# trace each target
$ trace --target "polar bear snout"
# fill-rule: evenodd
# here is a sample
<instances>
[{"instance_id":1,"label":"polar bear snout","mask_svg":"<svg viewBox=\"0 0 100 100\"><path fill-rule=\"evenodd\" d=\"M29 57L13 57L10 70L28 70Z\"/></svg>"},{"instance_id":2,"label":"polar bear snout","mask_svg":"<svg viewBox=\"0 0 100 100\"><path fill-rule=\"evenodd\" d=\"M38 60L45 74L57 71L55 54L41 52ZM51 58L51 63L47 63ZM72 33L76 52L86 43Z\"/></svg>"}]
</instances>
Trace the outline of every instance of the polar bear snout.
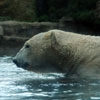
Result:
<instances>
[{"instance_id":1,"label":"polar bear snout","mask_svg":"<svg viewBox=\"0 0 100 100\"><path fill-rule=\"evenodd\" d=\"M15 58L13 58L13 62L18 66L16 67L20 67L25 69L30 65L26 62L24 62Z\"/></svg>"},{"instance_id":2,"label":"polar bear snout","mask_svg":"<svg viewBox=\"0 0 100 100\"><path fill-rule=\"evenodd\" d=\"M13 59L13 61L18 67L18 61L15 59Z\"/></svg>"}]
</instances>

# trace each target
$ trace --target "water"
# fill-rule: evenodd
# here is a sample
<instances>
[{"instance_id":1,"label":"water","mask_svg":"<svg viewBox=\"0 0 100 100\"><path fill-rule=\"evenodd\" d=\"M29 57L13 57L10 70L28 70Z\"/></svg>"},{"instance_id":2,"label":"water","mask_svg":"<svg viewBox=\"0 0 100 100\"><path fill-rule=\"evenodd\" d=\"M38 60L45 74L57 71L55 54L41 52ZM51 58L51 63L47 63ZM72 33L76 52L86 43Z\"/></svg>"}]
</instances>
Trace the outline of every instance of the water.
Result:
<instances>
[{"instance_id":1,"label":"water","mask_svg":"<svg viewBox=\"0 0 100 100\"><path fill-rule=\"evenodd\" d=\"M6 57L0 57L0 100L100 100L100 80L96 80L90 81L84 80L78 81L80 80L75 80L64 78L65 77L61 74L38 74L31 72L29 72L20 68L17 68L12 62L11 57L10 57L4 56Z\"/></svg>"}]
</instances>

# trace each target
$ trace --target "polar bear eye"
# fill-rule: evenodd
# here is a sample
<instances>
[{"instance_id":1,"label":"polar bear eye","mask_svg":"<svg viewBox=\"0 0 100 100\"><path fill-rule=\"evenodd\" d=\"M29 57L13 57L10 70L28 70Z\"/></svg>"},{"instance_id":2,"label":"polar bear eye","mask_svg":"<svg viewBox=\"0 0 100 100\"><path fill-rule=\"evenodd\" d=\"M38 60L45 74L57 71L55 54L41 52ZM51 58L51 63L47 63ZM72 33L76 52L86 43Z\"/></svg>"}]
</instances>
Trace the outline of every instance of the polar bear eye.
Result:
<instances>
[{"instance_id":1,"label":"polar bear eye","mask_svg":"<svg viewBox=\"0 0 100 100\"><path fill-rule=\"evenodd\" d=\"M28 45L25 45L25 48L30 48L30 45L26 44Z\"/></svg>"}]
</instances>

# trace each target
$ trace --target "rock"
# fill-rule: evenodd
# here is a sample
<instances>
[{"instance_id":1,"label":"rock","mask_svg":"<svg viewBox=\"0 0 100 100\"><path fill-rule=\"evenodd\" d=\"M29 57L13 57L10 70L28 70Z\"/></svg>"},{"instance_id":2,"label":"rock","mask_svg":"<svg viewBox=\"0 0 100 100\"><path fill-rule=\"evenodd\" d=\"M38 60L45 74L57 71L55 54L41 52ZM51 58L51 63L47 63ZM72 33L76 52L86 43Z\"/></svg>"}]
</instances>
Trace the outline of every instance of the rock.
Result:
<instances>
[{"instance_id":1,"label":"rock","mask_svg":"<svg viewBox=\"0 0 100 100\"><path fill-rule=\"evenodd\" d=\"M2 40L4 33L3 28L4 27L0 26L0 40Z\"/></svg>"},{"instance_id":2,"label":"rock","mask_svg":"<svg viewBox=\"0 0 100 100\"><path fill-rule=\"evenodd\" d=\"M48 30L58 28L58 24L57 23L45 22L39 22L29 23L25 22L11 21L3 21L5 22L0 22L0 36L1 34L0 39L0 45L5 46L16 47L16 45L18 46L22 46L26 40L35 35L41 32L48 31Z\"/></svg>"},{"instance_id":3,"label":"rock","mask_svg":"<svg viewBox=\"0 0 100 100\"><path fill-rule=\"evenodd\" d=\"M4 34L4 32L2 26L0 26L0 36L3 36Z\"/></svg>"},{"instance_id":4,"label":"rock","mask_svg":"<svg viewBox=\"0 0 100 100\"><path fill-rule=\"evenodd\" d=\"M12 36L27 37L32 37L32 36L37 34L41 32L47 31L51 29L57 29L58 28L58 24L57 23L47 22L38 22L30 23L24 22L10 21L3 21L5 22L0 22L0 24L3 28L4 30L4 34L7 36Z\"/></svg>"}]
</instances>

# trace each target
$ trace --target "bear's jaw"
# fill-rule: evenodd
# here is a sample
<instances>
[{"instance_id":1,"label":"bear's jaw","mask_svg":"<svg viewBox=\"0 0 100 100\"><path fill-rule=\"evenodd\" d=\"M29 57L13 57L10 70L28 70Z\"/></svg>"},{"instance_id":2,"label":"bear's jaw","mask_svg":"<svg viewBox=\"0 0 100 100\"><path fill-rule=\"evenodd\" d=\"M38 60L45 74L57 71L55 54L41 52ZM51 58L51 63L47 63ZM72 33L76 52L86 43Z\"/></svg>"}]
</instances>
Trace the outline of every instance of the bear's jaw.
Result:
<instances>
[{"instance_id":1,"label":"bear's jaw","mask_svg":"<svg viewBox=\"0 0 100 100\"><path fill-rule=\"evenodd\" d=\"M38 73L62 73L62 70L60 69L56 66L51 65L49 64L50 65L46 64L45 65L43 64L38 65L40 64L36 65L29 65L26 67L20 67L26 70L31 71Z\"/></svg>"}]
</instances>

